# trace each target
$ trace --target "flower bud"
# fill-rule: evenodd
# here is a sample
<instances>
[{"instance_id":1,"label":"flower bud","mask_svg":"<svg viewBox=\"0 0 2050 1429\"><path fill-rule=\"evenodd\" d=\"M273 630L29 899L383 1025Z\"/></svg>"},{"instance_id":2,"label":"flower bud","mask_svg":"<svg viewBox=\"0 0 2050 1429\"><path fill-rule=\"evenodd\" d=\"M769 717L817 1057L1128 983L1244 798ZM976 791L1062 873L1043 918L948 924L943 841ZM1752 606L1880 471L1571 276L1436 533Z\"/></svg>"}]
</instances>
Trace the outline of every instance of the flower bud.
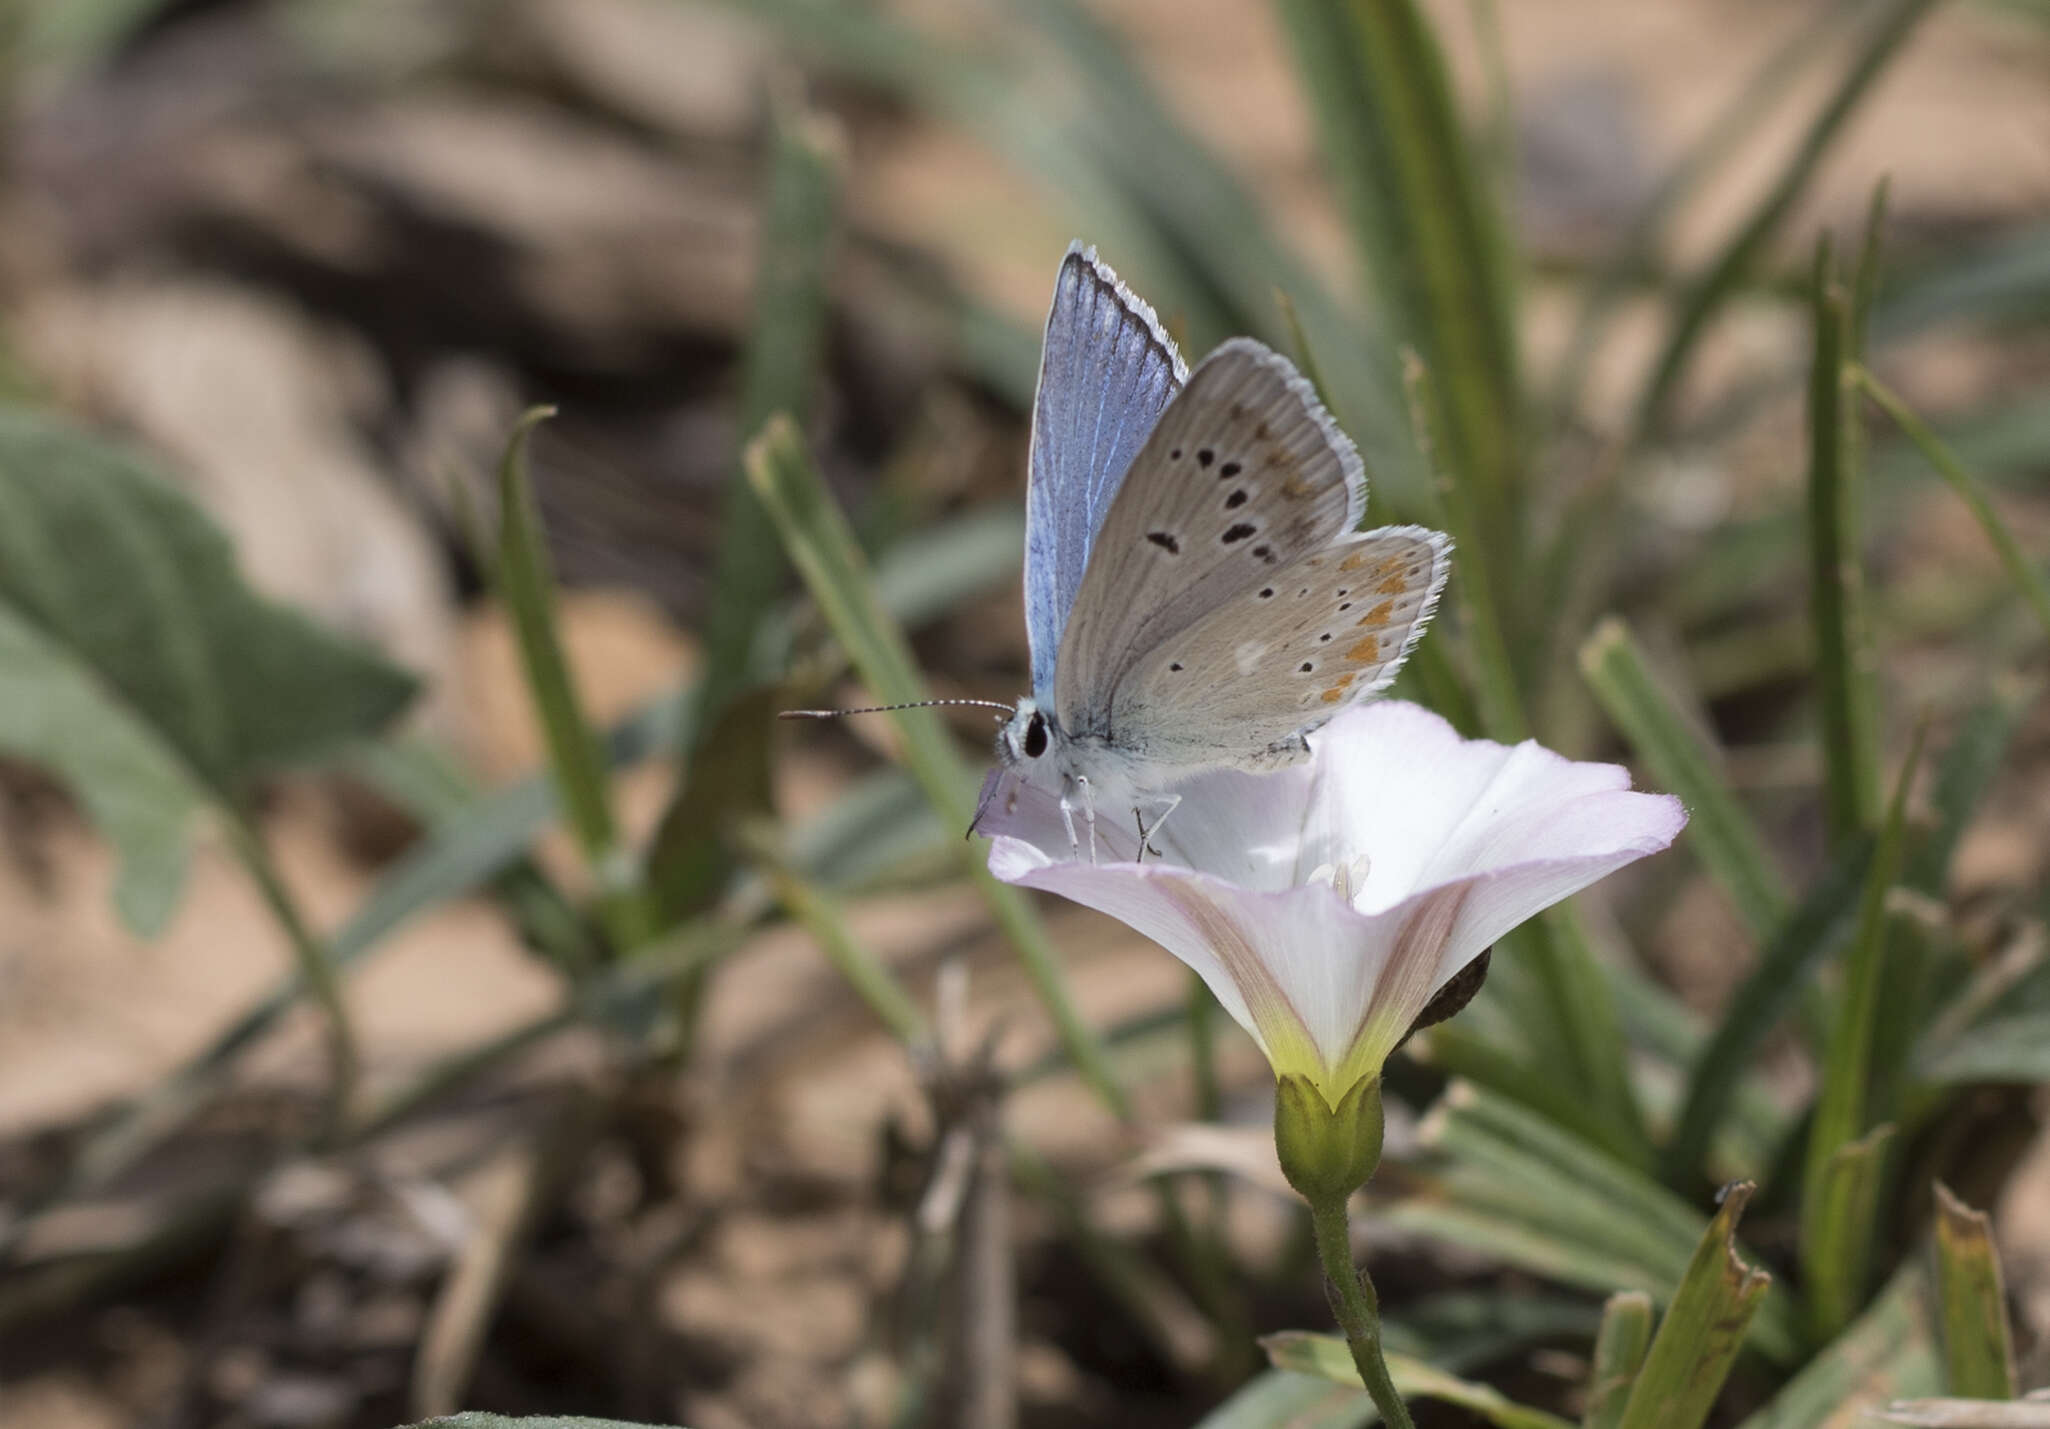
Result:
<instances>
[{"instance_id":1,"label":"flower bud","mask_svg":"<svg viewBox=\"0 0 2050 1429\"><path fill-rule=\"evenodd\" d=\"M1361 1078L1332 1107L1310 1079L1296 1073L1278 1077L1274 1131L1279 1162L1290 1184L1314 1205L1344 1199L1370 1179L1380 1160L1383 1136L1383 1113L1378 1074Z\"/></svg>"}]
</instances>

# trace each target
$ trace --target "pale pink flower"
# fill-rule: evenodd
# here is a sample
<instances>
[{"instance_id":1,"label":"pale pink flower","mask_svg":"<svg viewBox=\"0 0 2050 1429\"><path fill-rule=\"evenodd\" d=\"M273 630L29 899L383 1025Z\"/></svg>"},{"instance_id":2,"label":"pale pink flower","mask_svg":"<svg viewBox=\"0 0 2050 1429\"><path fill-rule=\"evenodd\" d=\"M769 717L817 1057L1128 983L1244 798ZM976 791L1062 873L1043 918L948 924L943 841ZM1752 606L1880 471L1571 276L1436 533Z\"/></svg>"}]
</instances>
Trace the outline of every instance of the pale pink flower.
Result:
<instances>
[{"instance_id":1,"label":"pale pink flower","mask_svg":"<svg viewBox=\"0 0 2050 1429\"><path fill-rule=\"evenodd\" d=\"M989 867L1001 880L1054 892L1120 919L1188 963L1260 1045L1278 1074L1304 1074L1332 1100L1383 1063L1435 992L1510 929L1624 865L1669 846L1687 819L1677 798L1633 791L1621 766L1573 761L1528 741L1514 747L1462 738L1443 718L1412 704L1384 702L1350 708L1310 737L1312 759L1276 772L1207 771L1175 787L1182 800L1137 862L1136 827L1103 809L1096 812L1097 861L1071 845L1055 797L993 772L978 832L992 836Z\"/></svg>"}]
</instances>

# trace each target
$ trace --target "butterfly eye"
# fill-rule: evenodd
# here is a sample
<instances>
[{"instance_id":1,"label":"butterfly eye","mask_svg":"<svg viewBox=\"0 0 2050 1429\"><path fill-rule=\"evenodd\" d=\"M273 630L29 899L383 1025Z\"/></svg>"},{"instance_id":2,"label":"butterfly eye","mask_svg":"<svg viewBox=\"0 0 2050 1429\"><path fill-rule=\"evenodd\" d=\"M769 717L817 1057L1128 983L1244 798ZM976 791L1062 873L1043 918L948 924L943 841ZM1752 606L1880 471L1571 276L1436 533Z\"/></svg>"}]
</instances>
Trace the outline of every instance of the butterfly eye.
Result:
<instances>
[{"instance_id":1,"label":"butterfly eye","mask_svg":"<svg viewBox=\"0 0 2050 1429\"><path fill-rule=\"evenodd\" d=\"M1030 717L1023 739L1023 752L1029 758L1037 759L1045 753L1048 745L1048 734L1044 717L1036 713Z\"/></svg>"}]
</instances>

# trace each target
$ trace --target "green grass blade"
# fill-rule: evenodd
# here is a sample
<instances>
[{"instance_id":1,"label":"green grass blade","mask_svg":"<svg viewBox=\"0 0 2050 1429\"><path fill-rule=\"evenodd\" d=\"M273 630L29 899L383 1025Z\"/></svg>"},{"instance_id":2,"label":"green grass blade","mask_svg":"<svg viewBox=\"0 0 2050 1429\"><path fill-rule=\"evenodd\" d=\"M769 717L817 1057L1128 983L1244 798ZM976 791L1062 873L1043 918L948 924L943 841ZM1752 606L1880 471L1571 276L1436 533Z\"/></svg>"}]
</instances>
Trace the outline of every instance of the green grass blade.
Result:
<instances>
[{"instance_id":1,"label":"green grass blade","mask_svg":"<svg viewBox=\"0 0 2050 1429\"><path fill-rule=\"evenodd\" d=\"M1944 895L1956 847L1994 781L2023 716L2033 703L2033 693L2013 688L1998 691L1971 709L1957 730L1936 769L1930 800L1937 815L1937 825L1912 853L1905 878L1907 886L1924 895L1938 899Z\"/></svg>"},{"instance_id":2,"label":"green grass blade","mask_svg":"<svg viewBox=\"0 0 2050 1429\"><path fill-rule=\"evenodd\" d=\"M1619 1429L1696 1429L1705 1422L1771 1281L1770 1274L1744 1263L1736 1253L1735 1228L1754 1187L1739 1182L1726 1190L1720 1209L1700 1241L1651 1344L1618 1424Z\"/></svg>"},{"instance_id":3,"label":"green grass blade","mask_svg":"<svg viewBox=\"0 0 2050 1429\"><path fill-rule=\"evenodd\" d=\"M1890 180L1883 175L1875 185L1868 207L1857 262L1852 272L1850 322L1847 348L1854 360L1860 360L1867 349L1870 318L1876 301L1881 266L1880 257L1890 190Z\"/></svg>"},{"instance_id":4,"label":"green grass blade","mask_svg":"<svg viewBox=\"0 0 2050 1429\"><path fill-rule=\"evenodd\" d=\"M852 931L838 902L816 884L798 874L779 852L773 832L753 826L741 835L750 855L779 903L819 946L826 959L890 1032L908 1047L920 1047L930 1043L924 1015L892 972Z\"/></svg>"},{"instance_id":5,"label":"green grass blade","mask_svg":"<svg viewBox=\"0 0 2050 1429\"><path fill-rule=\"evenodd\" d=\"M1811 1326L1818 1341L1826 1340L1848 1325L1864 1301L1875 1217L1886 1174L1886 1160L1895 1128L1889 1123L1878 1126L1860 1139L1840 1145L1823 1167L1810 1203L1804 1204L1804 1232L1800 1246Z\"/></svg>"},{"instance_id":6,"label":"green grass blade","mask_svg":"<svg viewBox=\"0 0 2050 1429\"><path fill-rule=\"evenodd\" d=\"M1307 88L1327 161L1365 262L1369 281L1393 325L1392 342L1418 351L1437 378L1445 467L1471 490L1471 508L1483 514L1483 538L1470 540L1465 556L1506 588L1520 547L1518 469L1521 411L1510 241L1463 128L1436 38L1412 0L1281 0L1280 10Z\"/></svg>"},{"instance_id":7,"label":"green grass blade","mask_svg":"<svg viewBox=\"0 0 2050 1429\"><path fill-rule=\"evenodd\" d=\"M1702 1173L1710 1146L1733 1102L1745 1070L1769 1034L1812 981L1813 972L1842 946L1855 925L1855 913L1871 867L1871 841L1861 840L1841 850L1829 869L1765 944L1756 964L1732 997L1710 1037L1690 1068L1682 1109L1664 1154L1666 1179L1679 1185Z\"/></svg>"},{"instance_id":8,"label":"green grass blade","mask_svg":"<svg viewBox=\"0 0 2050 1429\"><path fill-rule=\"evenodd\" d=\"M823 354L828 314L827 279L835 225L844 139L834 122L787 99L773 107L763 224L758 249L753 316L742 364L738 429L744 443L779 411L801 418L809 411ZM736 461L721 523L718 556L704 630L705 654L697 728L705 732L727 701L750 680L750 659L757 626L781 589L784 561L776 529L750 488Z\"/></svg>"},{"instance_id":9,"label":"green grass blade","mask_svg":"<svg viewBox=\"0 0 2050 1429\"><path fill-rule=\"evenodd\" d=\"M1626 1162L1648 1167L1642 1144L1624 1135L1577 1088L1552 1075L1539 1073L1529 1062L1453 1020L1429 1029L1424 1051L1417 1055L1434 1067L1526 1105L1560 1127Z\"/></svg>"},{"instance_id":10,"label":"green grass blade","mask_svg":"<svg viewBox=\"0 0 2050 1429\"><path fill-rule=\"evenodd\" d=\"M1841 840L1873 826L1878 812L1877 706L1871 641L1865 610L1859 490L1844 372L1855 355L1850 346L1852 319L1850 295L1835 276L1827 239L1819 245L1814 274L1814 346L1809 385L1810 460L1807 489L1811 615L1816 641L1816 665L1826 818L1833 839Z\"/></svg>"},{"instance_id":11,"label":"green grass blade","mask_svg":"<svg viewBox=\"0 0 2050 1429\"><path fill-rule=\"evenodd\" d=\"M878 601L867 566L845 520L823 488L795 425L779 416L750 444L745 461L750 479L778 527L794 565L878 703L903 703L926 697L913 657L901 630ZM1055 951L1041 921L1020 893L990 875L977 845L963 841L963 862L999 925L1012 942L1080 1075L1121 1120L1130 1116L1130 1102L1111 1069L1099 1039L1075 1007ZM931 708L890 713L900 735L903 760L939 815L953 827L967 828L973 818L975 781L942 722Z\"/></svg>"},{"instance_id":12,"label":"green grass blade","mask_svg":"<svg viewBox=\"0 0 2050 1429\"><path fill-rule=\"evenodd\" d=\"M1592 363L1625 299L1658 265L1673 219L1776 108L1809 64L1825 52L1827 36L1860 6L1860 0L1843 0L1821 9L1779 43L1725 103L1661 179L1583 298L1545 405L1557 418L1569 420L1579 411Z\"/></svg>"},{"instance_id":13,"label":"green grass blade","mask_svg":"<svg viewBox=\"0 0 2050 1429\"><path fill-rule=\"evenodd\" d=\"M1629 626L1612 616L1598 625L1578 652L1583 676L1604 710L1660 785L1679 796L1690 814L1686 836L1708 871L1756 937L1766 938L1784 919L1788 900L1785 884L1763 839L1721 773L1718 756L1681 716L1655 680Z\"/></svg>"},{"instance_id":14,"label":"green grass blade","mask_svg":"<svg viewBox=\"0 0 2050 1429\"><path fill-rule=\"evenodd\" d=\"M644 877L664 926L673 926L708 907L733 872L728 837L735 821L768 811L768 711L750 694L772 671L755 666L763 628L773 617L786 569L777 532L739 467L738 452L723 509L712 588L705 618L703 675L680 747L688 753L644 856ZM844 139L835 123L781 95L772 106L763 224L758 247L753 317L742 365L738 429L744 442L779 410L802 416L809 410L824 350L829 306L827 288ZM681 993L686 1007L695 1001L696 988Z\"/></svg>"},{"instance_id":15,"label":"green grass blade","mask_svg":"<svg viewBox=\"0 0 2050 1429\"><path fill-rule=\"evenodd\" d=\"M1618 1429L1632 1389L1643 1365L1653 1330L1653 1305L1649 1295L1636 1291L1622 1291L1608 1298L1596 1340L1589 1378L1588 1403L1582 1418L1582 1429Z\"/></svg>"},{"instance_id":16,"label":"green grass blade","mask_svg":"<svg viewBox=\"0 0 2050 1429\"><path fill-rule=\"evenodd\" d=\"M1936 1086L2010 1083L2023 1085L2050 1081L2050 1013L2026 1012L1991 1018L1970 1027L1965 1034L1919 1053L1915 1075L1921 1083Z\"/></svg>"},{"instance_id":17,"label":"green grass blade","mask_svg":"<svg viewBox=\"0 0 2050 1429\"><path fill-rule=\"evenodd\" d=\"M1844 1162L1840 1154L1866 1139L1869 1092L1873 1077L1871 1057L1886 964L1887 900L1902 866L1907 797L1920 759L1924 730L1918 732L1902 770L1885 817L1861 899L1857 931L1851 945L1830 1044L1825 1055L1803 1170L1801 1218L1804 1282L1810 1287L1816 1321L1827 1337L1841 1329L1856 1310L1870 1247L1862 1226L1845 1223L1841 1210L1858 1203L1850 1194L1868 1168L1860 1161ZM1875 1176L1882 1169L1875 1152L1869 1171Z\"/></svg>"},{"instance_id":18,"label":"green grass blade","mask_svg":"<svg viewBox=\"0 0 2050 1429\"><path fill-rule=\"evenodd\" d=\"M1940 263L1902 281L1874 311L1871 324L1873 340L1881 344L1908 337L1935 326L1952 323L2004 326L2040 323L2050 312L2050 225L2038 221L1950 251Z\"/></svg>"},{"instance_id":19,"label":"green grass blade","mask_svg":"<svg viewBox=\"0 0 2050 1429\"><path fill-rule=\"evenodd\" d=\"M1422 1126L1422 1140L1443 1162L1427 1171L1423 1187L1380 1211L1388 1225L1491 1254L1528 1271L1605 1293L1623 1289L1643 1290L1662 1302L1670 1301L1690 1262L1706 1221L1689 1203L1633 1167L1615 1160L1512 1100L1457 1082ZM1784 1296L1774 1295L1750 1328L1751 1342L1764 1354L1781 1363L1795 1357L1798 1344L1791 1308Z\"/></svg>"},{"instance_id":20,"label":"green grass blade","mask_svg":"<svg viewBox=\"0 0 2050 1429\"><path fill-rule=\"evenodd\" d=\"M1475 703L1486 734L1499 741L1512 744L1528 736L1529 728L1516 670L1511 659L1495 585L1487 576L1486 539L1474 488L1442 463L1448 447L1447 417L1431 373L1414 351L1404 352L1404 379L1416 441L1439 495L1455 553L1449 596L1459 611L1475 689Z\"/></svg>"},{"instance_id":21,"label":"green grass blade","mask_svg":"<svg viewBox=\"0 0 2050 1429\"><path fill-rule=\"evenodd\" d=\"M2028 559L2002 518L1987 499L1982 485L1957 459L1928 426L1899 397L1861 365L1852 369L1856 385L1880 407L1965 503L1995 549L2006 572L2050 634L2050 585L2039 568Z\"/></svg>"},{"instance_id":22,"label":"green grass blade","mask_svg":"<svg viewBox=\"0 0 2050 1429\"><path fill-rule=\"evenodd\" d=\"M1664 425L1671 400L1690 364L1703 332L1809 186L1812 177L1862 103L1920 21L1933 6L1935 0L1891 0L1870 25L1855 55L1771 187L1684 295L1669 322L1659 358L1636 405L1631 447L1640 446Z\"/></svg>"},{"instance_id":23,"label":"green grass blade","mask_svg":"<svg viewBox=\"0 0 2050 1429\"><path fill-rule=\"evenodd\" d=\"M1956 1397L2010 1401L2019 1392L1999 1258L1992 1240L1989 1216L1964 1204L1940 1181L1935 1186L1936 1225L1935 1244L1940 1337L1944 1356L1946 1392Z\"/></svg>"},{"instance_id":24,"label":"green grass blade","mask_svg":"<svg viewBox=\"0 0 2050 1429\"><path fill-rule=\"evenodd\" d=\"M1626 1060L1627 1048L1612 988L1575 905L1570 903L1548 910L1530 925L1537 963L1578 1083L1585 1088L1596 1109L1613 1129L1611 1135L1624 1148L1624 1159L1648 1167L1653 1159L1647 1130Z\"/></svg>"},{"instance_id":25,"label":"green grass blade","mask_svg":"<svg viewBox=\"0 0 2050 1429\"><path fill-rule=\"evenodd\" d=\"M1896 1396L1934 1393L1940 1386L1940 1369L1928 1331L1929 1289L1918 1265L1905 1265L1857 1321L1816 1355L1764 1407L1743 1421L1739 1429L1814 1429L1820 1425L1854 1425L1860 1422L1860 1410L1875 1410Z\"/></svg>"},{"instance_id":26,"label":"green grass blade","mask_svg":"<svg viewBox=\"0 0 2050 1429\"><path fill-rule=\"evenodd\" d=\"M499 472L500 517L493 568L494 585L512 620L526 682L544 733L549 760L572 832L591 867L602 868L613 860L617 832L597 743L583 714L561 646L555 611L555 586L526 468L526 445L533 428L554 415L552 407L536 407L522 416L508 441Z\"/></svg>"}]
</instances>

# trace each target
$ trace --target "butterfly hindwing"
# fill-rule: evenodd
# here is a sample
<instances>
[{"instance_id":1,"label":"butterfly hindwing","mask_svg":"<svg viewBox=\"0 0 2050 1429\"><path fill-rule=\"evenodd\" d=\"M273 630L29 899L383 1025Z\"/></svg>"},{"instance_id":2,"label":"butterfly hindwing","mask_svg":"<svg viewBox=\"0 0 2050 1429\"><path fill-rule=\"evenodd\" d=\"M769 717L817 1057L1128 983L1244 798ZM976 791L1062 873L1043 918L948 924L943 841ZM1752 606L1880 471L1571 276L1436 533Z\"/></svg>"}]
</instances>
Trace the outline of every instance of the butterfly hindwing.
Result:
<instances>
[{"instance_id":1,"label":"butterfly hindwing","mask_svg":"<svg viewBox=\"0 0 2050 1429\"><path fill-rule=\"evenodd\" d=\"M1126 288L1096 254L1076 243L1063 260L1047 322L1031 430L1024 585L1034 695L1051 702L1057 651L1097 536L1136 454L1188 376L1182 359L1149 306Z\"/></svg>"},{"instance_id":2,"label":"butterfly hindwing","mask_svg":"<svg viewBox=\"0 0 2050 1429\"><path fill-rule=\"evenodd\" d=\"M1358 454L1287 360L1251 339L1235 339L1220 346L1198 366L1146 439L1104 519L1061 639L1054 685L1054 708L1068 736L1099 737L1151 758L1120 711L1132 708L1129 687L1172 640L1352 529L1365 509L1366 481ZM1186 707L1194 722L1174 735L1211 746L1213 756L1231 756L1242 743L1236 730L1210 720L1199 703Z\"/></svg>"},{"instance_id":3,"label":"butterfly hindwing","mask_svg":"<svg viewBox=\"0 0 2050 1429\"><path fill-rule=\"evenodd\" d=\"M1121 687L1110 713L1115 729L1164 765L1201 765L1230 750L1242 768L1287 757L1290 736L1314 729L1349 705L1387 687L1427 624L1449 572L1450 542L1442 534L1410 525L1352 533L1279 567L1152 651Z\"/></svg>"}]
</instances>

